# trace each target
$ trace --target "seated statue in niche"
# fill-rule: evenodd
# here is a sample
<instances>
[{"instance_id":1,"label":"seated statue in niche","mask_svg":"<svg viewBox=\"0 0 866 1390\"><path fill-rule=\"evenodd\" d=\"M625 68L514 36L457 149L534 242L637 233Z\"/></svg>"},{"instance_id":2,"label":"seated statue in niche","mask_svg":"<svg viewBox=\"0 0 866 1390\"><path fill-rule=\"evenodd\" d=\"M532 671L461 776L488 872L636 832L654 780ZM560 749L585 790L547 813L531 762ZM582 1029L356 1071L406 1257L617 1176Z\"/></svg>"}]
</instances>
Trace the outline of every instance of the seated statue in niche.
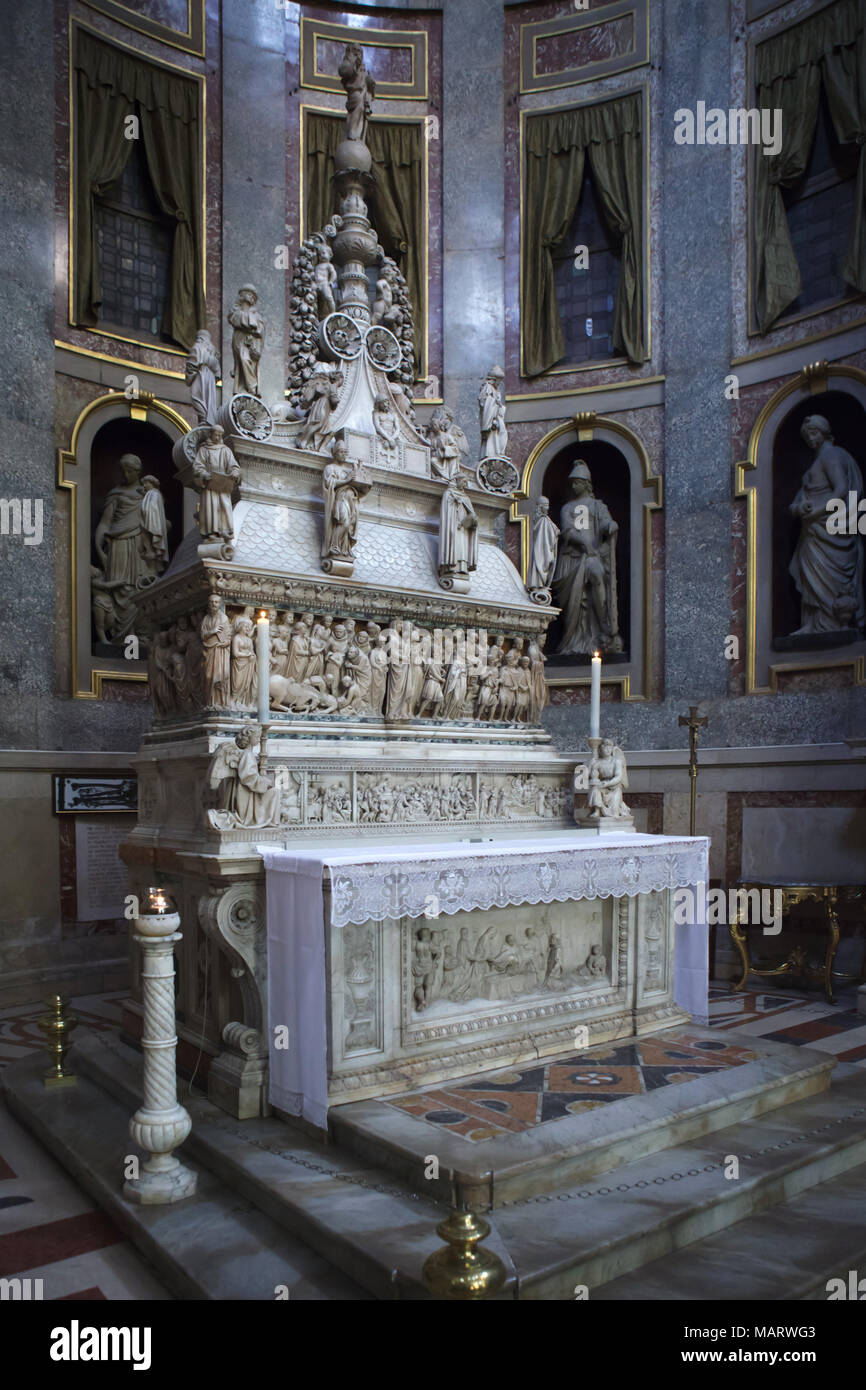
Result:
<instances>
[{"instance_id":1,"label":"seated statue in niche","mask_svg":"<svg viewBox=\"0 0 866 1390\"><path fill-rule=\"evenodd\" d=\"M864 601L864 541L859 534L831 528L827 503L832 499L841 499L847 507L850 493L862 496L863 482L859 467L851 455L835 444L828 421L823 416L813 415L804 420L800 434L815 454L789 511L800 520L800 534L789 570L801 598L801 625L790 637L807 639L837 632L843 640L852 641L866 626L866 605Z\"/></svg>"},{"instance_id":2,"label":"seated statue in niche","mask_svg":"<svg viewBox=\"0 0 866 1390\"><path fill-rule=\"evenodd\" d=\"M562 508L558 556L552 582L553 603L562 610L562 635L557 651L557 655L587 655L596 650L618 652L622 650L622 640L619 635L616 578L616 543L618 527L605 504L594 496L590 471L584 460L577 460L569 475L575 497Z\"/></svg>"}]
</instances>

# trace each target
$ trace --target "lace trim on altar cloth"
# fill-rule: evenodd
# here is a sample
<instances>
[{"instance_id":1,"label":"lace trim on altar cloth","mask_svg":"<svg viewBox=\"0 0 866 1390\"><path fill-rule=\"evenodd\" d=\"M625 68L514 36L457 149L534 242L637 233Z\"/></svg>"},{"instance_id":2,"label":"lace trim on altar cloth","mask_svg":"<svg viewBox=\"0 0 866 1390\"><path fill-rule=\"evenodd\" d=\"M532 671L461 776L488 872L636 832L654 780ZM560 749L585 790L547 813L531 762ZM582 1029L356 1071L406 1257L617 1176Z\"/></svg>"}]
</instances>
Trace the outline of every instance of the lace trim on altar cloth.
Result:
<instances>
[{"instance_id":1,"label":"lace trim on altar cloth","mask_svg":"<svg viewBox=\"0 0 866 1390\"><path fill-rule=\"evenodd\" d=\"M666 841L658 846L601 846L589 853L585 846L523 853L465 855L457 859L389 859L381 863L341 863L322 858L331 875L331 925L338 927L391 918L450 915L463 911L584 899L630 897L707 882L708 852L707 841Z\"/></svg>"}]
</instances>

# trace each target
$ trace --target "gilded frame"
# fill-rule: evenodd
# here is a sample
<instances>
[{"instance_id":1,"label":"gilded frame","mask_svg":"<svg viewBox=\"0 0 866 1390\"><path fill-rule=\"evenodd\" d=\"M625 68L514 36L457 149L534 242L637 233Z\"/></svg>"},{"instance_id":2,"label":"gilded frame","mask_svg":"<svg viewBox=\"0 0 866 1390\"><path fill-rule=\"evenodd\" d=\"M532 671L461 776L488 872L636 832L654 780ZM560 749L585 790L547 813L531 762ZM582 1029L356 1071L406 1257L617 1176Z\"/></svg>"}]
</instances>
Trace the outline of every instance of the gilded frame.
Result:
<instances>
[{"instance_id":1,"label":"gilded frame","mask_svg":"<svg viewBox=\"0 0 866 1390\"><path fill-rule=\"evenodd\" d=\"M207 295L207 96L205 76L176 63L154 58L131 45L108 36L70 15L68 41L68 124L67 299L67 323L70 328L114 341L127 342L144 349L182 358L188 355L183 348L110 332L100 327L77 324L74 319L75 247L75 203L74 186L75 151L78 127L74 87L74 52L75 34L81 29L104 42L132 53L142 61L157 67L168 68L199 84L199 108L201 151L200 181L201 185L201 233L200 254L202 273L202 294L205 300ZM80 351L74 344L64 342L59 345Z\"/></svg>"},{"instance_id":2,"label":"gilded frame","mask_svg":"<svg viewBox=\"0 0 866 1390\"><path fill-rule=\"evenodd\" d=\"M338 76L320 72L318 68L317 39L322 38L347 44L354 43L364 47L408 49L412 56L412 75L410 83L376 81L376 96L383 99L426 101L428 97L428 37L426 29L409 30L359 29L352 26L332 23L302 15L300 22L300 84L302 88L343 95L344 90Z\"/></svg>"},{"instance_id":3,"label":"gilded frame","mask_svg":"<svg viewBox=\"0 0 866 1390\"><path fill-rule=\"evenodd\" d=\"M72 475L85 455L88 460L93 439L103 424L126 415L135 420L146 421L152 413L167 423L166 433L175 440L190 430L189 423L170 406L143 393L138 400L130 400L123 392L110 392L87 403L74 423L69 448L57 450L57 488L69 493L68 560L70 655L70 692L73 699L101 699L103 680L146 682L145 662L93 657L90 642L90 607L88 590L79 585L80 574L90 560L90 472Z\"/></svg>"},{"instance_id":4,"label":"gilded frame","mask_svg":"<svg viewBox=\"0 0 866 1390\"><path fill-rule=\"evenodd\" d=\"M764 405L754 424L750 435L747 458L734 464L734 498L746 502L746 536L745 691L746 695L778 693L779 674L835 669L851 669L854 685L866 684L866 652L840 659L831 652L826 658L817 657L807 661L772 661L772 636L766 644L768 684L758 684L757 675L759 647L758 620L758 593L759 571L758 546L759 514L759 479L763 437L770 423L775 420L781 406L798 392L821 394L831 388L830 383L837 378L852 380L862 384L866 398L866 370L823 362L809 365L775 392ZM749 472L757 476L749 481ZM860 402L866 408L866 399Z\"/></svg>"},{"instance_id":5,"label":"gilded frame","mask_svg":"<svg viewBox=\"0 0 866 1390\"><path fill-rule=\"evenodd\" d=\"M425 288L422 375L418 380L427 381L429 372L429 266L430 256L429 233L429 141L425 138L423 142L424 155L422 168L423 172L422 195L424 211L423 264L423 283ZM343 113L335 108L316 106L303 102L299 107L299 246L307 234L305 227L306 211L305 180L306 128L306 113L327 115L333 118L343 118ZM414 124L426 127L426 116L379 114L372 117L373 123L392 121L404 124ZM412 308L417 311L417 305Z\"/></svg>"},{"instance_id":6,"label":"gilded frame","mask_svg":"<svg viewBox=\"0 0 866 1390\"><path fill-rule=\"evenodd\" d=\"M526 22L520 25L519 36L520 67L519 90L521 95L575 86L603 77L615 75L649 63L650 26L649 0L616 0L614 3L588 11L580 11L574 15L550 20ZM628 15L634 15L634 47L630 53L590 62L578 68L561 69L549 74L539 74L537 70L537 46L539 40L603 25Z\"/></svg>"},{"instance_id":7,"label":"gilded frame","mask_svg":"<svg viewBox=\"0 0 866 1390\"><path fill-rule=\"evenodd\" d=\"M128 28L144 34L151 38L199 58L205 58L205 22L206 0L187 0L187 21L185 30L178 30L169 25L152 20L116 0L82 0L88 7Z\"/></svg>"},{"instance_id":8,"label":"gilded frame","mask_svg":"<svg viewBox=\"0 0 866 1390\"><path fill-rule=\"evenodd\" d=\"M642 575L643 601L640 622L641 651L639 661L642 688L639 693L632 688L632 673L607 675L603 666L603 684L618 686L623 702L648 702L652 668L652 605L653 601L652 538L652 513L663 507L663 478L652 471L648 453L640 437L626 426L615 420L589 411L563 422L547 432L532 449L525 463L519 490L515 492L508 519L520 525L520 567L524 585L528 577L531 517L517 508L533 494L532 480L534 470L553 445L572 436L576 445L612 434L613 439L606 440L621 450L629 463L627 450L632 453L640 467L643 490L652 490L651 499L642 501L641 514ZM548 686L589 686L591 676L554 676L547 679ZM634 473L630 466L634 494ZM632 515L636 506L632 500Z\"/></svg>"},{"instance_id":9,"label":"gilded frame","mask_svg":"<svg viewBox=\"0 0 866 1390\"><path fill-rule=\"evenodd\" d=\"M519 114L519 302L518 306L519 328L520 378L526 381L525 366L523 304L525 229L525 124L527 117L550 114L603 103L636 93L642 94L643 120L643 161L644 177L643 200L643 244L644 250L642 272L644 296L644 315L647 344L645 362L652 359L652 294L650 220L650 165L651 129L650 89L648 80L622 89L594 96L582 102L573 101L562 105L538 108L521 108ZM631 366L626 357L594 360L588 364L554 367L533 380L543 380L553 376L566 375L624 365Z\"/></svg>"}]
</instances>

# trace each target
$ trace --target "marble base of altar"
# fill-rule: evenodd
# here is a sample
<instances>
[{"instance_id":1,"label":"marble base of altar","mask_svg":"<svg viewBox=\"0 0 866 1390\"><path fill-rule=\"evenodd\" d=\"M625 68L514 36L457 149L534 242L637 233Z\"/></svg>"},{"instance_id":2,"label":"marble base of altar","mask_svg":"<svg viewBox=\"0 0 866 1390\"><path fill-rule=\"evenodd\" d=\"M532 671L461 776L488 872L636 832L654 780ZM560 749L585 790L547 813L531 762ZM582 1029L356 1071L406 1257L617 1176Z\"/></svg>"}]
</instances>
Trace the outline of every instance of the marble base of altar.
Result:
<instances>
[{"instance_id":1,"label":"marble base of altar","mask_svg":"<svg viewBox=\"0 0 866 1390\"><path fill-rule=\"evenodd\" d=\"M270 1101L279 1110L325 1128L328 1107L513 1065L600 1042L648 1033L706 1014L706 925L674 926L673 890L707 880L708 840L644 835L600 836L562 830L512 842L364 844L278 849L262 845L267 884Z\"/></svg>"}]
</instances>

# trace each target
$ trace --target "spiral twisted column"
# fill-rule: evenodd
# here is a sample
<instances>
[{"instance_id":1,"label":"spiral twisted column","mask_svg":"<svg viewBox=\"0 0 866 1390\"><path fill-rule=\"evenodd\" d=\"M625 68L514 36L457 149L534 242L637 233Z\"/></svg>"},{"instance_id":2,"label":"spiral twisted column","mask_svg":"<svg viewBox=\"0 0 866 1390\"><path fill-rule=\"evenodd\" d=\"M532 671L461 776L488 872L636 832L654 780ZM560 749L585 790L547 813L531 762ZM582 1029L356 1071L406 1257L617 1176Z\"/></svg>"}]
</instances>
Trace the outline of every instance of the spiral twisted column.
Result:
<instances>
[{"instance_id":1,"label":"spiral twisted column","mask_svg":"<svg viewBox=\"0 0 866 1390\"><path fill-rule=\"evenodd\" d=\"M183 938L178 929L181 920L175 911L135 917L133 940L142 949L143 1035L143 1102L130 1121L130 1134L135 1143L151 1155L142 1165L140 1177L125 1180L123 1190L126 1200L144 1205L173 1203L193 1194L196 1187L196 1174L182 1165L172 1152L188 1137L191 1127L190 1115L177 1100L175 1011L174 994L174 945Z\"/></svg>"}]
</instances>

